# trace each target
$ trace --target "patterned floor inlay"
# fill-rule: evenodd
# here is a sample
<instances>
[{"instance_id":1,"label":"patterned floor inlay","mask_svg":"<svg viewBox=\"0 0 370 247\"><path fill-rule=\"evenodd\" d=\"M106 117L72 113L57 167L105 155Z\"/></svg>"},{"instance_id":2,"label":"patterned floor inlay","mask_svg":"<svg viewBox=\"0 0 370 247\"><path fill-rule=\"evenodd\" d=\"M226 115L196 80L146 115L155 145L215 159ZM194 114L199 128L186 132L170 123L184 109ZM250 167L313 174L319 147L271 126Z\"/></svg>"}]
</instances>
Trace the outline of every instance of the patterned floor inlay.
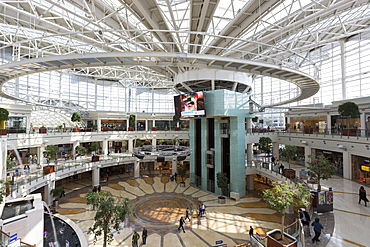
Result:
<instances>
[{"instance_id":1,"label":"patterned floor inlay","mask_svg":"<svg viewBox=\"0 0 370 247\"><path fill-rule=\"evenodd\" d=\"M82 203L86 203L87 202L86 198L72 198L68 200L71 202Z\"/></svg>"},{"instance_id":2,"label":"patterned floor inlay","mask_svg":"<svg viewBox=\"0 0 370 247\"><path fill-rule=\"evenodd\" d=\"M86 211L85 209L77 208L70 209L68 208L61 208L57 210L58 213L63 215L66 214L76 214L81 213Z\"/></svg>"},{"instance_id":3,"label":"patterned floor inlay","mask_svg":"<svg viewBox=\"0 0 370 247\"><path fill-rule=\"evenodd\" d=\"M125 190L125 188L124 187L117 184L109 184L108 186L114 189L119 190Z\"/></svg>"},{"instance_id":4,"label":"patterned floor inlay","mask_svg":"<svg viewBox=\"0 0 370 247\"><path fill-rule=\"evenodd\" d=\"M135 187L139 186L138 182L135 180L130 179L130 180L125 181L132 186L136 186Z\"/></svg>"}]
</instances>

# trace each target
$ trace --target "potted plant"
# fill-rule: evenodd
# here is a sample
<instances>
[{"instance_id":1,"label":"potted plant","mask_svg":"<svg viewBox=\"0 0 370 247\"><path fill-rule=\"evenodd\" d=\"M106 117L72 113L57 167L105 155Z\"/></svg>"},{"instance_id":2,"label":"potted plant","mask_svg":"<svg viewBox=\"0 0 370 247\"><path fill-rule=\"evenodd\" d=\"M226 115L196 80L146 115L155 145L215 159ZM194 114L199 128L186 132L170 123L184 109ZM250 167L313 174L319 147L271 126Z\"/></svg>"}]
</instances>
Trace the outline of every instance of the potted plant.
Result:
<instances>
[{"instance_id":1,"label":"potted plant","mask_svg":"<svg viewBox=\"0 0 370 247\"><path fill-rule=\"evenodd\" d=\"M295 156L297 152L297 148L296 146L288 145L284 145L286 146L282 149L281 154L282 157L285 158L288 163L289 168L288 169L284 169L283 172L284 172L283 175L289 178L295 178L295 170L293 169L291 169L290 162Z\"/></svg>"},{"instance_id":2,"label":"potted plant","mask_svg":"<svg viewBox=\"0 0 370 247\"><path fill-rule=\"evenodd\" d=\"M58 206L58 200L64 193L64 189L61 187L56 187L50 191L50 196L51 194L54 198L54 205L56 209Z\"/></svg>"},{"instance_id":3,"label":"potted plant","mask_svg":"<svg viewBox=\"0 0 370 247\"><path fill-rule=\"evenodd\" d=\"M1 108L0 109L0 135L6 135L7 133L7 129L5 129L5 123L8 119L9 121L9 111L7 109Z\"/></svg>"},{"instance_id":4,"label":"potted plant","mask_svg":"<svg viewBox=\"0 0 370 247\"><path fill-rule=\"evenodd\" d=\"M76 112L74 112L71 117L71 121L74 122L81 122L81 117L80 113ZM77 124L76 126L73 130L73 132L80 132L80 129Z\"/></svg>"},{"instance_id":5,"label":"potted plant","mask_svg":"<svg viewBox=\"0 0 370 247\"><path fill-rule=\"evenodd\" d=\"M152 128L152 131L156 131L157 129L154 125Z\"/></svg>"},{"instance_id":6,"label":"potted plant","mask_svg":"<svg viewBox=\"0 0 370 247\"><path fill-rule=\"evenodd\" d=\"M259 149L263 151L265 153L267 153L267 157L268 155L269 157L272 150L272 142L271 138L267 137L260 137L259 140ZM266 158L266 155L265 156Z\"/></svg>"},{"instance_id":7,"label":"potted plant","mask_svg":"<svg viewBox=\"0 0 370 247\"><path fill-rule=\"evenodd\" d=\"M308 171L308 175L313 178L316 178L317 180L318 185L318 189L321 190L321 187L320 180L326 180L336 174L337 169L325 156L321 155L314 157L311 155L307 156L309 157L311 161L307 162L308 168L307 166Z\"/></svg>"},{"instance_id":8,"label":"potted plant","mask_svg":"<svg viewBox=\"0 0 370 247\"><path fill-rule=\"evenodd\" d=\"M182 179L182 181L180 183L180 187L185 187L185 184L184 177L187 171L187 168L186 167L182 165L183 166L179 166L177 170L178 174Z\"/></svg>"},{"instance_id":9,"label":"potted plant","mask_svg":"<svg viewBox=\"0 0 370 247\"><path fill-rule=\"evenodd\" d=\"M294 205L303 205L307 206L309 203L309 199L311 196L309 189L298 183L295 187L291 185L287 182L283 183L274 182L272 189L266 190L263 193L263 198L264 200L270 208L276 210L281 216L281 229L275 229L267 233L267 246L285 246L294 247L298 245L297 240L293 237L286 233L284 233L284 224L286 211L289 206Z\"/></svg>"},{"instance_id":10,"label":"potted plant","mask_svg":"<svg viewBox=\"0 0 370 247\"><path fill-rule=\"evenodd\" d=\"M63 127L63 125L59 125L56 127L60 130L58 131L61 132L61 130Z\"/></svg>"},{"instance_id":11,"label":"potted plant","mask_svg":"<svg viewBox=\"0 0 370 247\"><path fill-rule=\"evenodd\" d=\"M47 145L49 146L46 146L44 151L43 154L44 158L48 159L47 160L47 163L48 165L43 167L43 171L44 175L51 173L53 173L55 170L55 166L53 165L49 165L51 159L54 159L52 158L56 157L57 151L57 147L52 145Z\"/></svg>"},{"instance_id":12,"label":"potted plant","mask_svg":"<svg viewBox=\"0 0 370 247\"><path fill-rule=\"evenodd\" d=\"M76 157L78 156L82 156L86 155L86 154L88 150L88 149L83 146L80 145L75 148L76 156Z\"/></svg>"},{"instance_id":13,"label":"potted plant","mask_svg":"<svg viewBox=\"0 0 370 247\"><path fill-rule=\"evenodd\" d=\"M223 204L227 203L226 202L225 194L227 193L228 184L228 180L227 175L226 173L219 172L216 174L217 180L217 185L221 190L221 194L222 195L218 196L218 203Z\"/></svg>"},{"instance_id":14,"label":"potted plant","mask_svg":"<svg viewBox=\"0 0 370 247\"><path fill-rule=\"evenodd\" d=\"M353 102L347 102L340 104L338 107L338 112L340 116L341 117L345 118L345 125L346 127L342 129L342 135L345 136L356 136L357 132L357 129L353 127L351 128L349 119L358 117L360 114L359 108L357 104Z\"/></svg>"},{"instance_id":15,"label":"potted plant","mask_svg":"<svg viewBox=\"0 0 370 247\"><path fill-rule=\"evenodd\" d=\"M290 130L291 124L290 123L286 123L285 126L285 130L288 131Z\"/></svg>"},{"instance_id":16,"label":"potted plant","mask_svg":"<svg viewBox=\"0 0 370 247\"><path fill-rule=\"evenodd\" d=\"M128 130L131 131L133 131L135 128L136 119L136 115L132 114L129 116L129 126Z\"/></svg>"},{"instance_id":17,"label":"potted plant","mask_svg":"<svg viewBox=\"0 0 370 247\"><path fill-rule=\"evenodd\" d=\"M176 126L175 127L175 131L179 131L180 129L179 124L181 120L182 119L178 118L175 114L173 117L173 124L174 122Z\"/></svg>"},{"instance_id":18,"label":"potted plant","mask_svg":"<svg viewBox=\"0 0 370 247\"><path fill-rule=\"evenodd\" d=\"M43 124L39 129L39 133L43 134L47 133L47 129Z\"/></svg>"}]
</instances>

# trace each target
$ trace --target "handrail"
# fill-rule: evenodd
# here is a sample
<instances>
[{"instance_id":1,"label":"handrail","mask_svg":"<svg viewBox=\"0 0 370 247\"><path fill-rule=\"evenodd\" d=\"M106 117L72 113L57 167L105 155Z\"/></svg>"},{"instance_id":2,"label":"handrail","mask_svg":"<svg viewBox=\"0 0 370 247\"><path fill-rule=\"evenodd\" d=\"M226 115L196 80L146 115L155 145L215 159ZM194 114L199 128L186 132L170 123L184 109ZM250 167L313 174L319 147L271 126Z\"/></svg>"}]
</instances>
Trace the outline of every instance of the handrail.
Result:
<instances>
[{"instance_id":1,"label":"handrail","mask_svg":"<svg viewBox=\"0 0 370 247\"><path fill-rule=\"evenodd\" d=\"M9 243L9 241L10 235L4 232L0 229L1 241L4 244L8 245ZM36 247L36 245L32 245L24 242L22 241L19 242L23 245L20 246ZM4 238L5 236L5 240Z\"/></svg>"}]
</instances>

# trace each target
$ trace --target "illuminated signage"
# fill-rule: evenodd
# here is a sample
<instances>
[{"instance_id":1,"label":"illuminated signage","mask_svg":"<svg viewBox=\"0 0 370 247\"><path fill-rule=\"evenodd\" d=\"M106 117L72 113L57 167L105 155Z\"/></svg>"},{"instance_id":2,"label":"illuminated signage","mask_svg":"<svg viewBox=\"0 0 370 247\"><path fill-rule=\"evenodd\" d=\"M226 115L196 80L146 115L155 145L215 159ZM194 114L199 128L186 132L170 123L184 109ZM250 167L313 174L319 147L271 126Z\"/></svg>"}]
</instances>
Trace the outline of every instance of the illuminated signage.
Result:
<instances>
[{"instance_id":1,"label":"illuminated signage","mask_svg":"<svg viewBox=\"0 0 370 247\"><path fill-rule=\"evenodd\" d=\"M370 167L368 166L361 166L361 169L364 171L370 172Z\"/></svg>"}]
</instances>

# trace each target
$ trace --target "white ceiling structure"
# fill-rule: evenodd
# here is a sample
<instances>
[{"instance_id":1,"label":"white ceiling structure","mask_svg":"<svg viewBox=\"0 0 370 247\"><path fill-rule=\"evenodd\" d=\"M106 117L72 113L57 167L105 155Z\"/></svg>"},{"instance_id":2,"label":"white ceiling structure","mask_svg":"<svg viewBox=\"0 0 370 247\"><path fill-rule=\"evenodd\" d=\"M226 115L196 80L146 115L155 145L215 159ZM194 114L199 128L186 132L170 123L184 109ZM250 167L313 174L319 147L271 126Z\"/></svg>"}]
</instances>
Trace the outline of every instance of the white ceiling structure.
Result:
<instances>
[{"instance_id":1,"label":"white ceiling structure","mask_svg":"<svg viewBox=\"0 0 370 247\"><path fill-rule=\"evenodd\" d=\"M170 0L5 0L0 2L0 53L10 48L12 55L12 61L2 61L0 68L0 81L1 85L12 79L25 75L44 71L69 69L71 73L81 73L100 78L131 80L136 87L145 87L157 89L172 88L179 92L207 88L205 81L176 83L175 77L190 70L206 68L244 72L254 76L268 76L285 80L299 87L301 91L291 98L274 104L279 105L304 99L313 95L320 89L316 79L316 64L309 60L308 52L336 40L347 38L367 30L370 22L369 1L361 0L250 0L206 0L202 1ZM312 66L312 73L307 75L299 71L303 64ZM232 83L216 82L225 89L236 90L236 85ZM13 99L21 99L2 91L1 96ZM240 87L241 92L246 88Z\"/></svg>"}]
</instances>

